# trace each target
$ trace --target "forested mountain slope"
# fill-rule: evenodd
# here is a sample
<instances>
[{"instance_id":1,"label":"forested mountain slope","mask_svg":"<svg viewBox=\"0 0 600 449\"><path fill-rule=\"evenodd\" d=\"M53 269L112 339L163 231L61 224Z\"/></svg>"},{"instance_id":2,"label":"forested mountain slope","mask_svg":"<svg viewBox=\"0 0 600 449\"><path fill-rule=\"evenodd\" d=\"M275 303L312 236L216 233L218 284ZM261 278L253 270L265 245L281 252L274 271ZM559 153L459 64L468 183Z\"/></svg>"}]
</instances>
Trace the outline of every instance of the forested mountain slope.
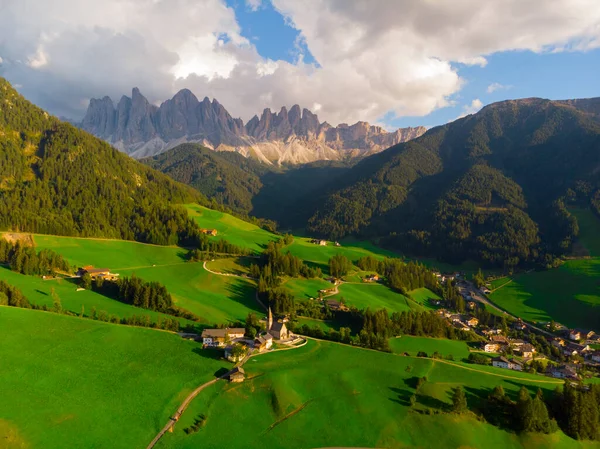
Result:
<instances>
[{"instance_id":1,"label":"forested mountain slope","mask_svg":"<svg viewBox=\"0 0 600 449\"><path fill-rule=\"evenodd\" d=\"M358 163L347 175L331 185L325 194L313 202L313 213L308 229L316 234L336 238L356 234L385 238L388 244L418 254L436 255L453 262L473 257L491 264L513 266L524 263L551 264L554 256L566 253L577 231L577 221L566 209L570 200L600 205L600 130L595 99L558 102L534 98L496 103L486 107L478 113L430 130L422 137L393 147Z\"/></svg>"},{"instance_id":2,"label":"forested mountain slope","mask_svg":"<svg viewBox=\"0 0 600 449\"><path fill-rule=\"evenodd\" d=\"M176 183L166 176L126 156L99 139L53 117L30 103L15 91L6 80L0 78L0 229L52 234L120 238L160 244L181 244L195 234L196 228L184 209L173 205L194 201L206 202L204 197L189 187Z\"/></svg>"}]
</instances>

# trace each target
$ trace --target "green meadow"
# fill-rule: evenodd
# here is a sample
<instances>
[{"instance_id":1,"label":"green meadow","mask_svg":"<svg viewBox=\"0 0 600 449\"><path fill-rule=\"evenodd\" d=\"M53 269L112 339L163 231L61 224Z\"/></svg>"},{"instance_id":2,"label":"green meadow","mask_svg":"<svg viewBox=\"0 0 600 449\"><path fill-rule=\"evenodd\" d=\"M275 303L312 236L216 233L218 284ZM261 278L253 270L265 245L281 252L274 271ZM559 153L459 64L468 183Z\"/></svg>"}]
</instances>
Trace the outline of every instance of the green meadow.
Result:
<instances>
[{"instance_id":1,"label":"green meadow","mask_svg":"<svg viewBox=\"0 0 600 449\"><path fill-rule=\"evenodd\" d=\"M467 344L462 341L435 338L417 337L405 335L397 338L389 339L390 347L394 353L399 354L407 353L411 356L416 356L419 351L427 353L429 357L436 351L443 356L452 355L456 361L468 358L469 354L469 350Z\"/></svg>"},{"instance_id":2,"label":"green meadow","mask_svg":"<svg viewBox=\"0 0 600 449\"><path fill-rule=\"evenodd\" d=\"M339 286L339 293L333 297L337 299L345 298L346 304L354 306L360 309L366 309L368 306L373 311L385 308L391 313L414 310L418 311L432 308L428 303L420 304L395 291L384 285L376 283L364 283L356 284L347 283Z\"/></svg>"},{"instance_id":3,"label":"green meadow","mask_svg":"<svg viewBox=\"0 0 600 449\"><path fill-rule=\"evenodd\" d=\"M469 404L477 405L498 384L514 397L523 384L533 393L539 387L549 392L561 382L522 373L515 375L495 368L492 372L480 371L470 366L426 359L393 355L325 342L311 340L302 348L259 356L246 363L247 380L241 384L218 383L195 399L172 433L164 436L157 447L183 449L200 447L214 449L223 447L225 437L230 447L286 449L332 447L379 447L383 448L418 447L452 448L461 447L509 449L514 448L540 449L545 448L590 448L599 446L578 443L558 433L549 436L537 435L519 436L499 429L469 416L460 416L444 413L451 402L451 388L465 384ZM196 434L183 432L200 413L206 416L206 423ZM416 392L417 378L427 376L427 382ZM409 398L416 393L417 405L411 409ZM441 413L429 415L427 409L437 410Z\"/></svg>"},{"instance_id":4,"label":"green meadow","mask_svg":"<svg viewBox=\"0 0 600 449\"><path fill-rule=\"evenodd\" d=\"M218 239L222 238L237 246L249 248L258 253L262 252L269 241L278 240L277 236L255 225L234 217L229 214L213 210L194 204L185 205L189 215L198 223L201 228L208 229L216 229L218 233L214 239Z\"/></svg>"},{"instance_id":5,"label":"green meadow","mask_svg":"<svg viewBox=\"0 0 600 449\"><path fill-rule=\"evenodd\" d=\"M509 312L531 322L555 320L569 327L582 327L600 331L600 221L589 210L575 209L575 213L581 226L579 241L588 251L592 257L567 261L558 268L546 271L539 271L516 275L510 279L505 278L494 282L493 287L497 289L489 296L492 301Z\"/></svg>"},{"instance_id":6,"label":"green meadow","mask_svg":"<svg viewBox=\"0 0 600 449\"><path fill-rule=\"evenodd\" d=\"M216 371L231 365L214 357L215 353L200 350L200 344L184 340L173 333L116 325L39 311L0 306L0 328L3 332L0 356L0 448L40 448L51 449L104 447L129 449L145 447L164 425L183 399L196 387L214 377Z\"/></svg>"},{"instance_id":7,"label":"green meadow","mask_svg":"<svg viewBox=\"0 0 600 449\"><path fill-rule=\"evenodd\" d=\"M78 291L76 284L69 280L63 279L44 280L36 276L27 276L13 272L4 267L0 267L0 278L9 284L19 288L31 303L42 306L53 307L52 288L61 300L62 309L73 313L80 314L83 306L84 316L90 316L94 307L97 312L104 311L111 315L115 315L121 318L136 315L149 316L155 322L160 318L174 318L167 315L145 309L138 308L120 302L88 290ZM182 325L191 322L185 319L177 318Z\"/></svg>"}]
</instances>

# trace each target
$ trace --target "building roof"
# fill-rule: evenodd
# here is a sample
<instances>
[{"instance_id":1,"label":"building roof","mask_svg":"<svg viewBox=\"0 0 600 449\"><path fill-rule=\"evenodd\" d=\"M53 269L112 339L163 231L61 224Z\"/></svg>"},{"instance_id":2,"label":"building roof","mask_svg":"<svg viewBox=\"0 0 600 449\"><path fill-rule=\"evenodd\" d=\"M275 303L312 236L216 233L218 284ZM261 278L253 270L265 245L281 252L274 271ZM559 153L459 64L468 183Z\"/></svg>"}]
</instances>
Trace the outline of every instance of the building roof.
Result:
<instances>
[{"instance_id":1,"label":"building roof","mask_svg":"<svg viewBox=\"0 0 600 449\"><path fill-rule=\"evenodd\" d=\"M524 344L520 347L521 352L535 352L535 347L532 345L528 343Z\"/></svg>"},{"instance_id":2,"label":"building roof","mask_svg":"<svg viewBox=\"0 0 600 449\"><path fill-rule=\"evenodd\" d=\"M501 356L500 357L496 357L491 360L494 361L507 363L510 362L505 357Z\"/></svg>"},{"instance_id":3,"label":"building roof","mask_svg":"<svg viewBox=\"0 0 600 449\"><path fill-rule=\"evenodd\" d=\"M204 329L202 333L202 338L224 338L226 334L245 334L245 328L226 328L224 329Z\"/></svg>"},{"instance_id":4,"label":"building roof","mask_svg":"<svg viewBox=\"0 0 600 449\"><path fill-rule=\"evenodd\" d=\"M523 363L521 361L514 359L510 359L510 363L515 364L521 366L523 366Z\"/></svg>"},{"instance_id":5,"label":"building roof","mask_svg":"<svg viewBox=\"0 0 600 449\"><path fill-rule=\"evenodd\" d=\"M231 370L230 375L238 373L243 374L241 375L245 374L243 367L236 367Z\"/></svg>"},{"instance_id":6,"label":"building roof","mask_svg":"<svg viewBox=\"0 0 600 449\"><path fill-rule=\"evenodd\" d=\"M495 335L491 337L491 341L497 343L501 343L505 344L508 343L508 339L504 336L500 335Z\"/></svg>"},{"instance_id":7,"label":"building roof","mask_svg":"<svg viewBox=\"0 0 600 449\"><path fill-rule=\"evenodd\" d=\"M288 329L287 328L284 323L277 321L275 323L274 321L270 330L272 330L276 332L281 332L284 328Z\"/></svg>"},{"instance_id":8,"label":"building roof","mask_svg":"<svg viewBox=\"0 0 600 449\"><path fill-rule=\"evenodd\" d=\"M111 272L110 271L110 269L106 268L92 268L88 269L84 268L85 271L90 274L107 273Z\"/></svg>"}]
</instances>

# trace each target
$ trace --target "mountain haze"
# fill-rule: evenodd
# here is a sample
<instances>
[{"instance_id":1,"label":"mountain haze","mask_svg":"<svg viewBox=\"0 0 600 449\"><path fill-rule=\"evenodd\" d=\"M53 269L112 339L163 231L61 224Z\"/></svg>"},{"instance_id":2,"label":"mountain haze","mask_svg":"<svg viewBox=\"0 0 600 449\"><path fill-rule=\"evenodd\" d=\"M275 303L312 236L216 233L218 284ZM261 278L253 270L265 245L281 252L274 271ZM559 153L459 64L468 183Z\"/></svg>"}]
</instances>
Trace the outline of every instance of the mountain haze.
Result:
<instances>
[{"instance_id":1,"label":"mountain haze","mask_svg":"<svg viewBox=\"0 0 600 449\"><path fill-rule=\"evenodd\" d=\"M307 163L319 160L340 160L377 153L393 145L418 137L426 131L423 127L399 129L393 132L387 132L381 127L358 121L355 125L340 124L336 128L325 122L321 123L316 114L295 104L289 111L284 106L277 114L266 108L259 117L255 115L245 126L241 119L232 117L218 101L205 98L200 102L191 91L184 89L158 107L149 103L136 87L131 97L123 96L116 106L110 98L92 99L81 125L83 129L107 141L117 148L137 158L156 155L182 143L193 142L218 151L233 151L269 164L292 164Z\"/></svg>"}]
</instances>

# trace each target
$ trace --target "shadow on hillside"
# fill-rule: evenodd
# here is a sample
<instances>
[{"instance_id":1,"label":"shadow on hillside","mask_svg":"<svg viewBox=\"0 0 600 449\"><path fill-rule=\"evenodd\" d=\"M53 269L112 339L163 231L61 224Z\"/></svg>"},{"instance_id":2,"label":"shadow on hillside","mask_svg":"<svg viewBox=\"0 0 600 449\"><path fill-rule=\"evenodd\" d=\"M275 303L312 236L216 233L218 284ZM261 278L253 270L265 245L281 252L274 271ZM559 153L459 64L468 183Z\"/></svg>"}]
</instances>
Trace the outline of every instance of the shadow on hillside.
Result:
<instances>
[{"instance_id":1,"label":"shadow on hillside","mask_svg":"<svg viewBox=\"0 0 600 449\"><path fill-rule=\"evenodd\" d=\"M395 387L389 387L390 390L398 395L396 398L389 398L390 401L395 402L403 406L410 406L410 397L414 394L411 391Z\"/></svg>"},{"instance_id":2,"label":"shadow on hillside","mask_svg":"<svg viewBox=\"0 0 600 449\"><path fill-rule=\"evenodd\" d=\"M202 348L201 343L198 343L198 346L193 348L192 352L198 355L203 358L214 360L218 360L222 359L224 354L222 350L217 349L213 348Z\"/></svg>"},{"instance_id":3,"label":"shadow on hillside","mask_svg":"<svg viewBox=\"0 0 600 449\"><path fill-rule=\"evenodd\" d=\"M260 306L256 300L256 290L253 286L246 282L232 282L227 285L226 289L229 294L228 297L232 300L241 304L256 312L261 314L265 312Z\"/></svg>"},{"instance_id":4,"label":"shadow on hillside","mask_svg":"<svg viewBox=\"0 0 600 449\"><path fill-rule=\"evenodd\" d=\"M49 296L48 293L38 289L35 289L35 292L41 294L45 296Z\"/></svg>"}]
</instances>

